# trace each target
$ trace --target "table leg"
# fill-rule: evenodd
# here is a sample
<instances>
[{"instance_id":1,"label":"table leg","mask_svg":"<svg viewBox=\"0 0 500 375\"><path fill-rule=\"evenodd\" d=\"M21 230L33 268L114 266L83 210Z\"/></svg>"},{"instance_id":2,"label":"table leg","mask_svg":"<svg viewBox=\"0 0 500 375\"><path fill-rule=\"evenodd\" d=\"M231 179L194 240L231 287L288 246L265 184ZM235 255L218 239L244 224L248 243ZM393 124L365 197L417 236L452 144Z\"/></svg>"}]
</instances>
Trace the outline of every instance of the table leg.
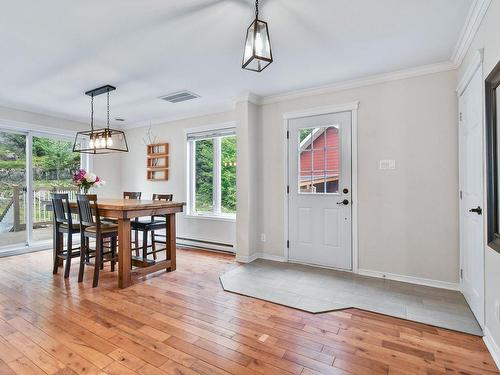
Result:
<instances>
[{"instance_id":1,"label":"table leg","mask_svg":"<svg viewBox=\"0 0 500 375\"><path fill-rule=\"evenodd\" d=\"M166 245L167 259L171 260L171 266L167 267L167 271L176 271L176 217L175 213L166 215L166 231L167 241Z\"/></svg>"},{"instance_id":2,"label":"table leg","mask_svg":"<svg viewBox=\"0 0 500 375\"><path fill-rule=\"evenodd\" d=\"M131 285L131 256L130 219L124 218L120 218L118 221L118 240L119 245L118 262L119 262L118 267L119 278L118 283L119 288L125 288Z\"/></svg>"}]
</instances>

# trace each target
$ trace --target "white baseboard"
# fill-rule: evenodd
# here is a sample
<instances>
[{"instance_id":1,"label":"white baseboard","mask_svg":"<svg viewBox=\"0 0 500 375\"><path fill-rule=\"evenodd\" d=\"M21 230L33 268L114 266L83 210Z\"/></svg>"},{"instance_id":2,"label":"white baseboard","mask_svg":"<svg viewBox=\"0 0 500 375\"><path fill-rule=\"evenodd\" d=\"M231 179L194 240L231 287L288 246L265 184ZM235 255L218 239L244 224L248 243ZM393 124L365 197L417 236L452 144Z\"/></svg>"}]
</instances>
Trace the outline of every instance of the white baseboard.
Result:
<instances>
[{"instance_id":1,"label":"white baseboard","mask_svg":"<svg viewBox=\"0 0 500 375\"><path fill-rule=\"evenodd\" d=\"M222 244L218 244L211 242L203 240L195 240L191 239L177 238L177 245L191 246L192 247L212 250L235 253L234 247L227 245Z\"/></svg>"},{"instance_id":2,"label":"white baseboard","mask_svg":"<svg viewBox=\"0 0 500 375\"><path fill-rule=\"evenodd\" d=\"M444 289L459 291L460 287L458 283L453 283L437 280L415 277L382 272L378 271L363 269L359 269L358 272L361 275L372 277L380 278L403 282Z\"/></svg>"},{"instance_id":3,"label":"white baseboard","mask_svg":"<svg viewBox=\"0 0 500 375\"><path fill-rule=\"evenodd\" d=\"M268 254L261 252L256 252L258 253L254 253L249 256L245 256L237 254L236 257L236 261L243 263L249 263L257 259L264 259L268 260L281 262L285 262L285 258L283 256L279 256L270 254Z\"/></svg>"},{"instance_id":4,"label":"white baseboard","mask_svg":"<svg viewBox=\"0 0 500 375\"><path fill-rule=\"evenodd\" d=\"M499 369L500 371L500 347L495 341L491 333L486 326L483 328L484 334L483 340L495 362L498 370Z\"/></svg>"}]
</instances>

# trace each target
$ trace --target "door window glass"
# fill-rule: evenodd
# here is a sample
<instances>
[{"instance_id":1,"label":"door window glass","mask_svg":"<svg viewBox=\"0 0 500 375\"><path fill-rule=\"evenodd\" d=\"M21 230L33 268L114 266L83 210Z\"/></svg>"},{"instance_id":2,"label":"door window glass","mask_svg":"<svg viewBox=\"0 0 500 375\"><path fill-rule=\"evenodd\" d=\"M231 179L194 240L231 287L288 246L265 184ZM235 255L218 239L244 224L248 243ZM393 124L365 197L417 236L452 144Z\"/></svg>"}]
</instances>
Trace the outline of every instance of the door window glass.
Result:
<instances>
[{"instance_id":1,"label":"door window glass","mask_svg":"<svg viewBox=\"0 0 500 375\"><path fill-rule=\"evenodd\" d=\"M298 187L299 193L314 194L334 194L338 193L339 180L340 176L340 134L338 125L333 126L329 126L299 129L298 133L299 141L299 151L298 155L299 175Z\"/></svg>"}]
</instances>

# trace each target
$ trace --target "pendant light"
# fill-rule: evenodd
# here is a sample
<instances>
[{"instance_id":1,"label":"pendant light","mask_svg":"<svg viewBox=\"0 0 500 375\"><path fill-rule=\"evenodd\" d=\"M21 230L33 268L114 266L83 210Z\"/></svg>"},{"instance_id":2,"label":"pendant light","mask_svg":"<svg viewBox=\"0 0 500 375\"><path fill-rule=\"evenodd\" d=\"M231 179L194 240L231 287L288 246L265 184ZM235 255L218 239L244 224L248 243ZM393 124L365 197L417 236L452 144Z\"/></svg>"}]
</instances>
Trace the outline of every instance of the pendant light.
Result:
<instances>
[{"instance_id":1,"label":"pendant light","mask_svg":"<svg viewBox=\"0 0 500 375\"><path fill-rule=\"evenodd\" d=\"M125 134L123 131L110 128L110 106L109 104L110 92L116 90L116 88L110 85L107 85L85 92L85 94L91 97L91 112L90 131L81 131L76 134L75 141L73 147L73 151L76 152L92 154L105 154L113 152L128 152L128 146ZM107 94L107 124L106 128L96 129L94 127L94 97L103 94Z\"/></svg>"},{"instance_id":2,"label":"pendant light","mask_svg":"<svg viewBox=\"0 0 500 375\"><path fill-rule=\"evenodd\" d=\"M260 72L266 68L269 64L273 62L269 33L267 23L259 19L259 1L256 0L255 7L255 20L250 25L247 30L242 66L243 69Z\"/></svg>"}]
</instances>

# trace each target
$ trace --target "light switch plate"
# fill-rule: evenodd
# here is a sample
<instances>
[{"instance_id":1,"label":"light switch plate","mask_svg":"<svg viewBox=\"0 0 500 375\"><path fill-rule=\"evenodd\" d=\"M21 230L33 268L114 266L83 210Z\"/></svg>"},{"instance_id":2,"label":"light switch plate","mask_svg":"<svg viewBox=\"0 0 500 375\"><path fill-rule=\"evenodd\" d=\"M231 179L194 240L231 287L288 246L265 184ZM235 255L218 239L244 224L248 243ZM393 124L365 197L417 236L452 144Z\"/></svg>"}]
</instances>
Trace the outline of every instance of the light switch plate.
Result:
<instances>
[{"instance_id":1,"label":"light switch plate","mask_svg":"<svg viewBox=\"0 0 500 375\"><path fill-rule=\"evenodd\" d=\"M392 170L396 169L396 162L395 160L387 159L385 160L380 160L379 163L379 169L382 170Z\"/></svg>"}]
</instances>

